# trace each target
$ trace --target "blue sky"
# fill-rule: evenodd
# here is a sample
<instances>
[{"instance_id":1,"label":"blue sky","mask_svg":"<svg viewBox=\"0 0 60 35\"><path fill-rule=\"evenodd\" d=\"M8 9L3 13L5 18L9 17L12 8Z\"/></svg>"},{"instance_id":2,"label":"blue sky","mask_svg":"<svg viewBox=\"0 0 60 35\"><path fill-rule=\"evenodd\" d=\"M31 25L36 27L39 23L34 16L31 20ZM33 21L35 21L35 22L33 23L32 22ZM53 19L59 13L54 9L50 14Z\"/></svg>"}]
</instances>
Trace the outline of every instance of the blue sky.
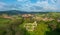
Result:
<instances>
[{"instance_id":1,"label":"blue sky","mask_svg":"<svg viewBox=\"0 0 60 35\"><path fill-rule=\"evenodd\" d=\"M60 11L60 0L0 0L0 11L9 10L18 10L23 11L27 11L31 12L32 11L39 12L52 11Z\"/></svg>"}]
</instances>

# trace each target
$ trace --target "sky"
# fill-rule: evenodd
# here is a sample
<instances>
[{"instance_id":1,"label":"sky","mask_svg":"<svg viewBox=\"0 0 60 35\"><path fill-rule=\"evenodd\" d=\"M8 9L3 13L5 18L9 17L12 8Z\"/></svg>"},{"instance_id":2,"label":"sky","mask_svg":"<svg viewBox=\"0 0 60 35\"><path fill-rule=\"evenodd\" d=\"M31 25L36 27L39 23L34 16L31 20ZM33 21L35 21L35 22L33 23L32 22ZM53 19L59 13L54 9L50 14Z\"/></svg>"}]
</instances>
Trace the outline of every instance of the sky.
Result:
<instances>
[{"instance_id":1,"label":"sky","mask_svg":"<svg viewBox=\"0 0 60 35\"><path fill-rule=\"evenodd\" d=\"M35 12L42 12L51 11L55 12L59 11L60 13L60 0L0 0L0 11L13 10L25 11L32 12L32 11Z\"/></svg>"}]
</instances>

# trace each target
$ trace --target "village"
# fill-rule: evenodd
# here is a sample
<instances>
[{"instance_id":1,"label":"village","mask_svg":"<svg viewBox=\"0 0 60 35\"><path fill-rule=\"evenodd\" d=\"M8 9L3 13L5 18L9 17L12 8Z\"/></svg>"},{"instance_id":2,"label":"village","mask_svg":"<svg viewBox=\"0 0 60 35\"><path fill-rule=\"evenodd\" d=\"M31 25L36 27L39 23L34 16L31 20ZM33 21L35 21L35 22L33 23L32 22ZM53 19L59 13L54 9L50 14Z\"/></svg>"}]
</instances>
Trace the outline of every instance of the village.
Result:
<instances>
[{"instance_id":1,"label":"village","mask_svg":"<svg viewBox=\"0 0 60 35\"><path fill-rule=\"evenodd\" d=\"M45 31L46 32L46 31L54 31L55 32L57 30L57 31L60 31L59 29L60 29L60 19L58 13L56 17L54 14L53 15L48 13L48 14L17 14L17 15L8 15L8 14L2 14L2 15L0 15L0 27L2 28L0 30L2 31L3 29L5 33L6 30L7 34L10 34L11 35L11 29L14 34L15 31L17 31L16 34L22 34L23 33L23 34L25 33L26 35L28 33L30 34L30 33L33 35L34 34L34 35L38 35L38 34L41 35L42 34L43 35ZM9 30L7 31L7 29ZM38 32L36 33L36 32ZM37 33L39 33L37 34ZM32 32L32 33L31 32Z\"/></svg>"},{"instance_id":2,"label":"village","mask_svg":"<svg viewBox=\"0 0 60 35\"><path fill-rule=\"evenodd\" d=\"M6 14L2 14L1 16L0 14L0 18L3 18L12 19L16 18L14 19L21 17L25 19L29 19L27 18L33 19L37 21L51 21L55 20L54 18L50 17L51 18L45 17L38 16L34 14L26 14L18 15L14 15L10 16ZM60 19L58 19L60 18L56 19L59 23L60 21ZM45 15L44 14L44 16L45 16Z\"/></svg>"},{"instance_id":3,"label":"village","mask_svg":"<svg viewBox=\"0 0 60 35\"><path fill-rule=\"evenodd\" d=\"M37 22L39 21L40 23L42 21L47 22L54 21L56 19L49 17L51 18L45 17L38 16L34 14L26 14L18 15L14 15L10 16L6 14L2 14L0 17L1 18L12 19L12 20L19 19L22 17L22 19L27 20L27 22L23 25L26 29L28 31L34 31L35 27L37 27L37 23L38 24ZM60 19L57 19L57 22L60 22ZM31 24L32 19L33 21ZM44 16L45 16L45 15L44 14ZM29 21L30 21L30 22L29 23Z\"/></svg>"}]
</instances>

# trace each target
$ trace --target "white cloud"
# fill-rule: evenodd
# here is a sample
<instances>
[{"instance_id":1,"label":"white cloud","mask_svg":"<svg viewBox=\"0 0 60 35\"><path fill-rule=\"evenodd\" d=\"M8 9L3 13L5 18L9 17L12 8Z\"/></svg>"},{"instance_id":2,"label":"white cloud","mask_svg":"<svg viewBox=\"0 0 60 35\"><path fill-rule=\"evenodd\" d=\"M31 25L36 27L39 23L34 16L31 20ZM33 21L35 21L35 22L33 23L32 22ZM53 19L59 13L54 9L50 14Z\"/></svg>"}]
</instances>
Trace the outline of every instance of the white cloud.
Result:
<instances>
[{"instance_id":1,"label":"white cloud","mask_svg":"<svg viewBox=\"0 0 60 35\"><path fill-rule=\"evenodd\" d=\"M1 2L0 3L0 7L4 7L2 6L7 5L5 3Z\"/></svg>"},{"instance_id":2,"label":"white cloud","mask_svg":"<svg viewBox=\"0 0 60 35\"><path fill-rule=\"evenodd\" d=\"M17 4L15 5L9 5L3 2L0 2L0 10L14 10L15 8L15 10L28 11L56 11L58 9L56 5L52 4L50 4L49 5L48 0L42 1L42 2L39 0L36 1L38 2L33 3L29 0L17 0ZM55 3L55 2L51 0L51 2Z\"/></svg>"},{"instance_id":3,"label":"white cloud","mask_svg":"<svg viewBox=\"0 0 60 35\"><path fill-rule=\"evenodd\" d=\"M24 2L29 0L16 0L19 2Z\"/></svg>"},{"instance_id":4,"label":"white cloud","mask_svg":"<svg viewBox=\"0 0 60 35\"><path fill-rule=\"evenodd\" d=\"M56 0L49 0L53 3L56 3L58 1Z\"/></svg>"},{"instance_id":5,"label":"white cloud","mask_svg":"<svg viewBox=\"0 0 60 35\"><path fill-rule=\"evenodd\" d=\"M6 5L6 3L0 2L0 10L6 9L5 8L4 6Z\"/></svg>"},{"instance_id":6,"label":"white cloud","mask_svg":"<svg viewBox=\"0 0 60 35\"><path fill-rule=\"evenodd\" d=\"M16 0L19 1L24 1L22 0Z\"/></svg>"},{"instance_id":7,"label":"white cloud","mask_svg":"<svg viewBox=\"0 0 60 35\"><path fill-rule=\"evenodd\" d=\"M13 5L10 6L9 4L2 2L0 2L0 11L11 10L13 9Z\"/></svg>"},{"instance_id":8,"label":"white cloud","mask_svg":"<svg viewBox=\"0 0 60 35\"><path fill-rule=\"evenodd\" d=\"M25 4L25 1L23 5L22 3L22 9L20 6L20 10L29 11L56 11L57 9L56 5L49 4L48 1L48 0L40 2L40 0L39 0L35 3L31 3L31 1L26 2ZM40 7L40 9L37 8ZM26 1L28 0L24 0ZM53 1L52 0L52 2L53 2Z\"/></svg>"}]
</instances>

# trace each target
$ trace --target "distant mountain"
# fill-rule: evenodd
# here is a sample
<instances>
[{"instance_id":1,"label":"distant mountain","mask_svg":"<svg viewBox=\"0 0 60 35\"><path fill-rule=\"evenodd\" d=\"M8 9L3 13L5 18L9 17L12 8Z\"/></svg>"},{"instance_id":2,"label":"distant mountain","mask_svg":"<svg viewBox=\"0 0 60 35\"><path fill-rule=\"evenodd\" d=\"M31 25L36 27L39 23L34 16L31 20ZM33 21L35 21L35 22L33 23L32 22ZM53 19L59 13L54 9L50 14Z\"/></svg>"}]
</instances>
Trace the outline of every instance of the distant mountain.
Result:
<instances>
[{"instance_id":1,"label":"distant mountain","mask_svg":"<svg viewBox=\"0 0 60 35\"><path fill-rule=\"evenodd\" d=\"M11 10L7 11L0 11L0 14L8 14L12 15L17 14L37 14L35 13L43 14L50 13L48 12L30 12L22 11L14 10Z\"/></svg>"},{"instance_id":2,"label":"distant mountain","mask_svg":"<svg viewBox=\"0 0 60 35\"><path fill-rule=\"evenodd\" d=\"M17 11L18 10L0 11L0 14L11 14L11 15L14 15L14 14L22 14L23 12L22 11ZM25 13L25 12L24 12Z\"/></svg>"}]
</instances>

